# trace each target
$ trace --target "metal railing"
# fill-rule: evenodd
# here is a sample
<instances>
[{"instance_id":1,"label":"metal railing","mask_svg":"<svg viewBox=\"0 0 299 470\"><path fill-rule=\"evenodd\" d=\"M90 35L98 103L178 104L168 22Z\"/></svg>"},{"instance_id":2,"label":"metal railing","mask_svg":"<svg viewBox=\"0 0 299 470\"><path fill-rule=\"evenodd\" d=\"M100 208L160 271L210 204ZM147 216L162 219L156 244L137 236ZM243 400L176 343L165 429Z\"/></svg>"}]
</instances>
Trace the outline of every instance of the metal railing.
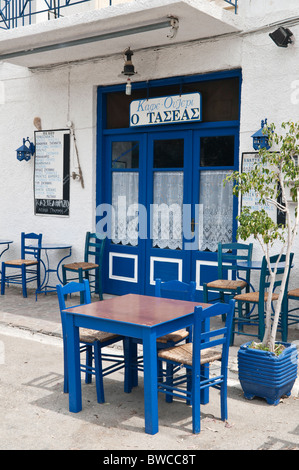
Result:
<instances>
[{"instance_id":1,"label":"metal railing","mask_svg":"<svg viewBox=\"0 0 299 470\"><path fill-rule=\"evenodd\" d=\"M20 26L29 25L35 22L35 16L43 13L47 16L43 19L48 20L61 17L65 8L79 4L88 2L91 0L37 0L12 0L0 0L0 29L11 29ZM112 0L109 0L109 5L112 5Z\"/></svg>"},{"instance_id":2,"label":"metal railing","mask_svg":"<svg viewBox=\"0 0 299 470\"><path fill-rule=\"evenodd\" d=\"M43 20L49 20L61 17L65 8L92 1L90 0L0 0L0 29L11 29L20 26L29 25L36 21L36 15L45 14ZM237 0L223 0L227 3L235 7L235 13L237 13ZM113 0L107 0L106 6L112 6L114 2Z\"/></svg>"}]
</instances>

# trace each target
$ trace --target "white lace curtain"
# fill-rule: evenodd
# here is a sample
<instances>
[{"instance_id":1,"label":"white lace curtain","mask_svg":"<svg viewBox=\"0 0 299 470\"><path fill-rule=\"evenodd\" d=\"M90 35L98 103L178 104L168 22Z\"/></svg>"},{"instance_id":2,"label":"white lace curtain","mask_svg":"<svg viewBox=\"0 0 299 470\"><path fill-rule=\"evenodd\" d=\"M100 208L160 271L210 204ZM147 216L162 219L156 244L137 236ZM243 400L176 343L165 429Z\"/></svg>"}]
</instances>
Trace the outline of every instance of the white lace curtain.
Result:
<instances>
[{"instance_id":1,"label":"white lace curtain","mask_svg":"<svg viewBox=\"0 0 299 470\"><path fill-rule=\"evenodd\" d=\"M183 196L183 172L154 172L154 189L152 217L152 243L154 247L176 249L182 249L182 218Z\"/></svg>"},{"instance_id":2,"label":"white lace curtain","mask_svg":"<svg viewBox=\"0 0 299 470\"><path fill-rule=\"evenodd\" d=\"M233 203L232 182L226 183L224 188L223 181L230 172L229 171L202 171L200 178L200 201L202 213L202 227L199 227L199 250L203 250L208 249L213 252L217 250L219 242L228 243L232 241L233 213Z\"/></svg>"},{"instance_id":3,"label":"white lace curtain","mask_svg":"<svg viewBox=\"0 0 299 470\"><path fill-rule=\"evenodd\" d=\"M219 242L226 243L232 241L233 209L232 183L227 183L224 188L223 181L229 172L215 170L217 171L202 171L200 178L200 210L202 215L199 219L199 250L217 251ZM174 172L155 172L153 184L153 203L151 215L151 228L152 246L161 248L182 249L182 237L183 182L184 176L182 171ZM115 216L112 220L112 241L116 243L129 244L134 246L138 245L138 220L137 213L139 178L138 172L114 172L112 180L112 202Z\"/></svg>"},{"instance_id":4,"label":"white lace curtain","mask_svg":"<svg viewBox=\"0 0 299 470\"><path fill-rule=\"evenodd\" d=\"M139 174L136 172L113 172L112 183L112 204L114 211L114 217L112 217L112 241L115 243L122 243L124 246L129 244L135 246L138 244L138 216L134 216L131 209L137 208L138 202Z\"/></svg>"}]
</instances>

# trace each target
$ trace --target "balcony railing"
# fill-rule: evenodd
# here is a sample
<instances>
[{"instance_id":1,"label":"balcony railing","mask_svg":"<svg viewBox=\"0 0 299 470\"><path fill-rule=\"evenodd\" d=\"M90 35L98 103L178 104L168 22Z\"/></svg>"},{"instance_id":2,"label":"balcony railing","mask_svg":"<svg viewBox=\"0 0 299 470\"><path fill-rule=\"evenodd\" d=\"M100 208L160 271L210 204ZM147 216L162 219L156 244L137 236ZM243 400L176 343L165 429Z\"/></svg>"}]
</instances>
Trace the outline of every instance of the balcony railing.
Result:
<instances>
[{"instance_id":1,"label":"balcony railing","mask_svg":"<svg viewBox=\"0 0 299 470\"><path fill-rule=\"evenodd\" d=\"M46 21L63 16L63 12L66 8L83 3L91 2L91 0L0 0L0 29L10 29L31 24L37 22L36 17L43 14L42 21ZM225 0L223 1L231 5L235 8L235 14L237 11L237 0ZM116 3L115 0L106 0L104 3L102 0L102 6L111 6ZM100 1L99 8L101 5Z\"/></svg>"}]
</instances>

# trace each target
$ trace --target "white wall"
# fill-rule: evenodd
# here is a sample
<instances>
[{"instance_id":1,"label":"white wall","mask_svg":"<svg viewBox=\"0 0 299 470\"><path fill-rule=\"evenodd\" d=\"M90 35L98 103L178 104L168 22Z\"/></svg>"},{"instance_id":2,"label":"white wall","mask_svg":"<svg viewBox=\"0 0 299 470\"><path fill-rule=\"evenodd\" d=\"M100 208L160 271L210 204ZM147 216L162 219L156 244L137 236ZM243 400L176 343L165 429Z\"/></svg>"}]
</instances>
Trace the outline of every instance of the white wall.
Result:
<instances>
[{"instance_id":1,"label":"white wall","mask_svg":"<svg viewBox=\"0 0 299 470\"><path fill-rule=\"evenodd\" d=\"M0 166L1 170L0 209L1 238L12 238L15 242L3 258L19 256L21 231L43 231L45 241L73 243L73 260L82 257L85 231L95 229L96 144L96 86L120 83L119 75L123 65L123 58L121 53L117 56L85 63L55 67L50 70L33 71L5 64L0 64ZM195 43L146 51L133 55L139 81L189 74L196 74L242 67L243 79L241 107L240 153L253 150L251 136L260 126L261 118L277 124L288 119L299 120L299 93L295 96L295 86L298 79L298 65L299 53L297 44L286 49L278 48L270 39L267 31L241 37L230 38L199 44ZM33 120L38 115L41 119L43 129L64 128L70 119L74 124L85 185L84 190L78 181L70 181L70 218L35 216L33 206L33 176L34 162L17 162L15 149L21 145L23 136L33 139L34 131ZM296 286L295 279L299 274L299 253L297 236L295 250L295 267L293 271L291 285ZM76 156L72 147L71 160L71 172L76 169ZM253 257L260 259L260 252L256 245ZM299 26L292 27L295 36L299 37Z\"/></svg>"}]
</instances>

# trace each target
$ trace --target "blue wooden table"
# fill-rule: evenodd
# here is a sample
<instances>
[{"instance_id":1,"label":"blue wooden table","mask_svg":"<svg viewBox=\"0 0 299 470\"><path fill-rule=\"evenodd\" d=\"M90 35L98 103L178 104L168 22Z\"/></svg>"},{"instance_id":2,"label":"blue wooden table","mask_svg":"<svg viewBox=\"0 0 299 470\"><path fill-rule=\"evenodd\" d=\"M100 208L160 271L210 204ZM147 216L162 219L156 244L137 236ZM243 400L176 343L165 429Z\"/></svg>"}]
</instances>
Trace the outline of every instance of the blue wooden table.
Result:
<instances>
[{"instance_id":1,"label":"blue wooden table","mask_svg":"<svg viewBox=\"0 0 299 470\"><path fill-rule=\"evenodd\" d=\"M66 310L67 348L69 379L69 411L76 413L82 410L79 339L79 327L94 329L118 334L143 341L144 381L144 399L145 433L154 434L158 432L157 352L156 340L159 337L182 328L186 328L192 324L192 317L195 305L201 305L205 308L209 304L201 304L193 302L168 299L132 294L130 294L96 302ZM208 403L208 394L202 398L202 403ZM127 392L131 390L132 383L128 385ZM210 328L208 322L204 329Z\"/></svg>"}]
</instances>

